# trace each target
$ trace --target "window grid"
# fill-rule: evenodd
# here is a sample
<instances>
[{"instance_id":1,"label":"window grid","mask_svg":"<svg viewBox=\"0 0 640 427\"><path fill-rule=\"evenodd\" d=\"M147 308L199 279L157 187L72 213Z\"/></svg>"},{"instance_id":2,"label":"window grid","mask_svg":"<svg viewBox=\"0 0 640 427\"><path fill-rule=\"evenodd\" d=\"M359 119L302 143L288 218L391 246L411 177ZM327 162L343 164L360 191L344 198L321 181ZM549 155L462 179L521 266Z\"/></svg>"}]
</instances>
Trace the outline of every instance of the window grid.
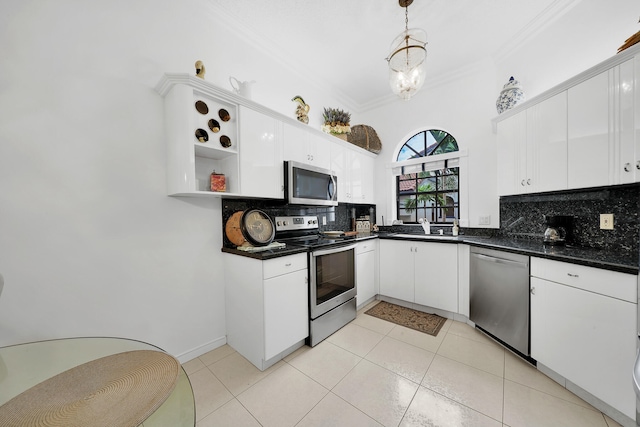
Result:
<instances>
[{"instance_id":1,"label":"window grid","mask_svg":"<svg viewBox=\"0 0 640 427\"><path fill-rule=\"evenodd\" d=\"M459 167L405 174L396 177L397 211L397 218L403 220L404 223L417 223L419 218L426 218L430 223L443 224L451 223L459 217ZM410 137L399 152L397 159L399 161L458 151L457 141L446 132L438 130L427 130Z\"/></svg>"}]
</instances>

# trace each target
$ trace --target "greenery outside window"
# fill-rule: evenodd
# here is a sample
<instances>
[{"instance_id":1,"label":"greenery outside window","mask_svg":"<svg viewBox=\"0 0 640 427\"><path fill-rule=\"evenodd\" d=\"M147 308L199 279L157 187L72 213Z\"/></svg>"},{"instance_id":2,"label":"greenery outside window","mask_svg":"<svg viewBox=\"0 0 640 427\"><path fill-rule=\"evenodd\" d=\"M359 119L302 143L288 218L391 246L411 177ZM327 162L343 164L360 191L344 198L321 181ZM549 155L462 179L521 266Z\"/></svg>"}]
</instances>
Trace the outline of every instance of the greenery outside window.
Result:
<instances>
[{"instance_id":1,"label":"greenery outside window","mask_svg":"<svg viewBox=\"0 0 640 427\"><path fill-rule=\"evenodd\" d=\"M417 223L419 218L426 218L430 223L441 224L451 223L460 217L459 194L459 168L446 166L440 169L402 174L396 177L397 217L405 223ZM454 137L442 130L425 130L409 138L400 150L396 161L409 160L458 151L458 146Z\"/></svg>"}]
</instances>

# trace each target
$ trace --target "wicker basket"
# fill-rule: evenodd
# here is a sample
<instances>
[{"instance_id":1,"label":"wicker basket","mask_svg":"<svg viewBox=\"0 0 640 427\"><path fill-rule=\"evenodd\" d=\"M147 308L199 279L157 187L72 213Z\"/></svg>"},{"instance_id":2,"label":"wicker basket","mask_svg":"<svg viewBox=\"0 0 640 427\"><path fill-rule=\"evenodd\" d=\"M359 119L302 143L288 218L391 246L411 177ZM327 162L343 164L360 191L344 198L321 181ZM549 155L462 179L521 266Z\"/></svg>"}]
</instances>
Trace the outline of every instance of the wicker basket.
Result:
<instances>
[{"instance_id":1,"label":"wicker basket","mask_svg":"<svg viewBox=\"0 0 640 427\"><path fill-rule=\"evenodd\" d=\"M365 125L356 125L351 127L351 133L348 134L347 141L353 144L376 154L380 153L382 146L381 142L376 132L372 127Z\"/></svg>"}]
</instances>

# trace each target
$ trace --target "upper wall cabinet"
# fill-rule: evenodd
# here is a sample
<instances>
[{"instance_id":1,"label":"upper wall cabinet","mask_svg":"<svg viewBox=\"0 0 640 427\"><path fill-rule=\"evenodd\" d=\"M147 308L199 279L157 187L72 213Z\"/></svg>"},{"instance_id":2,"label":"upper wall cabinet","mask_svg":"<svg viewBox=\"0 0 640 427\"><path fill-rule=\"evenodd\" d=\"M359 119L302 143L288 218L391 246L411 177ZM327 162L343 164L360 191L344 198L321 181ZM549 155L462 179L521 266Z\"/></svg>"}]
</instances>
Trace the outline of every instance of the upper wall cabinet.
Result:
<instances>
[{"instance_id":1,"label":"upper wall cabinet","mask_svg":"<svg viewBox=\"0 0 640 427\"><path fill-rule=\"evenodd\" d=\"M180 83L169 85L163 94L165 98L164 107L165 120L164 125L167 148L167 187L169 195L195 196L212 194L210 177L213 172L226 175L226 193L239 193L240 187L238 172L237 105L214 96L206 91L188 84Z\"/></svg>"},{"instance_id":2,"label":"upper wall cabinet","mask_svg":"<svg viewBox=\"0 0 640 427\"><path fill-rule=\"evenodd\" d=\"M291 160L327 169L330 169L330 146L332 143L321 137L313 134L302 128L288 124L284 124L284 150L285 160Z\"/></svg>"},{"instance_id":3,"label":"upper wall cabinet","mask_svg":"<svg viewBox=\"0 0 640 427\"><path fill-rule=\"evenodd\" d=\"M283 123L272 117L241 106L240 111L240 138L242 142L240 149L240 173L243 196L282 199L284 195L283 148Z\"/></svg>"},{"instance_id":4,"label":"upper wall cabinet","mask_svg":"<svg viewBox=\"0 0 640 427\"><path fill-rule=\"evenodd\" d=\"M339 184L345 185L348 190L339 189L339 194L354 196L340 201L354 203L373 203L373 176L374 154L310 127L196 77L185 74L165 74L156 87L156 91L164 97L164 121L167 150L167 182L168 194L174 196L203 196L250 197L284 199L284 160L292 160L332 170L331 154L337 146L344 151L345 159L339 175ZM211 192L211 173L219 174L224 174L226 179L226 192Z\"/></svg>"},{"instance_id":5,"label":"upper wall cabinet","mask_svg":"<svg viewBox=\"0 0 640 427\"><path fill-rule=\"evenodd\" d=\"M508 195L567 189L567 105L566 92L562 92L506 119L498 123L497 151L499 168L498 195Z\"/></svg>"},{"instance_id":6,"label":"upper wall cabinet","mask_svg":"<svg viewBox=\"0 0 640 427\"><path fill-rule=\"evenodd\" d=\"M531 100L524 103L494 119L497 131L498 181L498 194L504 195L606 186L640 181L640 94L636 81L640 76L640 45L631 48Z\"/></svg>"},{"instance_id":7,"label":"upper wall cabinet","mask_svg":"<svg viewBox=\"0 0 640 427\"><path fill-rule=\"evenodd\" d=\"M569 109L568 132L568 175L570 188L579 188L611 185L634 182L640 178L639 152L636 148L635 133L636 122L634 105L635 91L635 59L630 59L623 63L599 74L573 87L568 90Z\"/></svg>"}]
</instances>

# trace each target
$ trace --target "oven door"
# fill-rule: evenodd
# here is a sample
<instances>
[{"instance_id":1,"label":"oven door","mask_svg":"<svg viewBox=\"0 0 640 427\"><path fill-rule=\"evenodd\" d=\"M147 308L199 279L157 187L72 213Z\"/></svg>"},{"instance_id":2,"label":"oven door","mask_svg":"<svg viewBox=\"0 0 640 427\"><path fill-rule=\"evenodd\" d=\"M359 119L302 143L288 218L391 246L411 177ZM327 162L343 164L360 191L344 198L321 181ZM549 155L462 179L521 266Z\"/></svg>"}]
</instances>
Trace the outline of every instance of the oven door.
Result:
<instances>
[{"instance_id":1,"label":"oven door","mask_svg":"<svg viewBox=\"0 0 640 427\"><path fill-rule=\"evenodd\" d=\"M310 316L313 320L356 296L356 245L352 245L336 247L312 251L310 255Z\"/></svg>"}]
</instances>

